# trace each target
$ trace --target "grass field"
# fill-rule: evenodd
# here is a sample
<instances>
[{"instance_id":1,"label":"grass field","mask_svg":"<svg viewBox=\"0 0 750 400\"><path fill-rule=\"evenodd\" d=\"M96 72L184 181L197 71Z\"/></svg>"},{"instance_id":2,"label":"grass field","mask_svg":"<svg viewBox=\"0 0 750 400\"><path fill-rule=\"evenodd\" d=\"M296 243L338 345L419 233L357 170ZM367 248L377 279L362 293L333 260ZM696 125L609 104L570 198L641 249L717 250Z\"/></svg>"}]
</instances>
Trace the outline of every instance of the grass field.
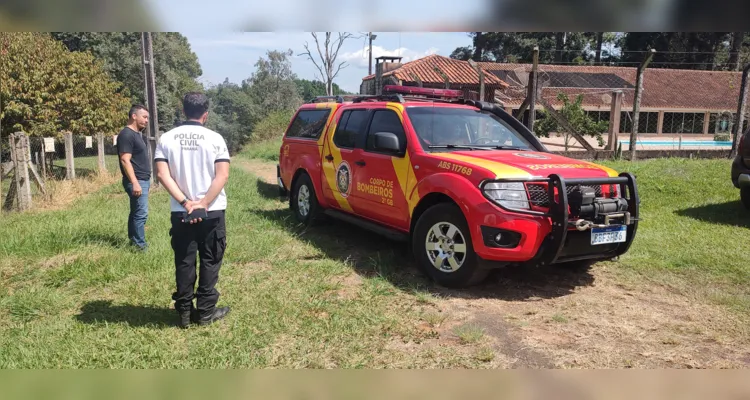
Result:
<instances>
[{"instance_id":1,"label":"grass field","mask_svg":"<svg viewBox=\"0 0 750 400\"><path fill-rule=\"evenodd\" d=\"M636 173L642 198L643 217L633 249L618 262L602 263L586 270L502 271L480 287L459 291L437 288L415 271L404 247L336 221L306 231L295 225L285 203L278 202L273 164L248 159L260 149L250 149L233 164L229 185L228 250L219 283L220 303L234 308L227 319L212 326L177 330L171 305L174 277L168 233L168 195L162 190L152 194L147 236L152 248L144 255L126 249L127 200L118 184L109 185L62 210L5 216L0 229L0 313L0 368L160 368L209 367L290 368L575 367L741 367L750 363L748 324L750 312L750 244L747 240L750 213L743 210L728 177L728 161L686 160L659 160L608 165Z\"/></svg>"}]
</instances>

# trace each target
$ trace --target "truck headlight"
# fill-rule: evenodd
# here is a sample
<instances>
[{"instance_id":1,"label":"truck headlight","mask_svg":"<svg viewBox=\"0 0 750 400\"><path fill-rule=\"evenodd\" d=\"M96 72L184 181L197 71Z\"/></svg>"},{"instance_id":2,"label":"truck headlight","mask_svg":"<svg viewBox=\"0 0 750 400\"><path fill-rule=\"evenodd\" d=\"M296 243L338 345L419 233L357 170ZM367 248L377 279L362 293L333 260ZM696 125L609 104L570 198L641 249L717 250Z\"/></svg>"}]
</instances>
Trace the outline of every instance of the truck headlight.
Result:
<instances>
[{"instance_id":1,"label":"truck headlight","mask_svg":"<svg viewBox=\"0 0 750 400\"><path fill-rule=\"evenodd\" d=\"M486 197L487 197L500 206L510 209L530 209L529 200L524 184L520 182L489 182L484 185L482 189Z\"/></svg>"}]
</instances>

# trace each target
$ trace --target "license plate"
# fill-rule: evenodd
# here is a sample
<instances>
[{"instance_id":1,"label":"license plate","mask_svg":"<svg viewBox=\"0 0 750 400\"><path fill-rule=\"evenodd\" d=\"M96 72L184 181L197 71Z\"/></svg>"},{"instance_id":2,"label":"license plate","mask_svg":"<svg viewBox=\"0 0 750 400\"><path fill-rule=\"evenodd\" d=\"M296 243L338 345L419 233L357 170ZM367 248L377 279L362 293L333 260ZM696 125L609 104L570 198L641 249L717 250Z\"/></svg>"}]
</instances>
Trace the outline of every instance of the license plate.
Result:
<instances>
[{"instance_id":1,"label":"license plate","mask_svg":"<svg viewBox=\"0 0 750 400\"><path fill-rule=\"evenodd\" d=\"M616 243L621 243L626 241L627 231L627 227L624 225L618 225L616 226L611 226L604 228L593 228L591 232L591 245L598 245Z\"/></svg>"}]
</instances>

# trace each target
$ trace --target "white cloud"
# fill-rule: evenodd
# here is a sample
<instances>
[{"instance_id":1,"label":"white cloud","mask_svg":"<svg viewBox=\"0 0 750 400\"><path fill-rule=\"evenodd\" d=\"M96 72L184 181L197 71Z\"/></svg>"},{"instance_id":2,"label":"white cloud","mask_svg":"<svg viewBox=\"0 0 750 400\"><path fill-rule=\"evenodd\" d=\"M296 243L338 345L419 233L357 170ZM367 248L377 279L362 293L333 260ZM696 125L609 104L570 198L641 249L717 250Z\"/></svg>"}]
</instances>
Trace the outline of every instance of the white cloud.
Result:
<instances>
[{"instance_id":1,"label":"white cloud","mask_svg":"<svg viewBox=\"0 0 750 400\"><path fill-rule=\"evenodd\" d=\"M434 54L438 54L439 48L431 47L423 52L413 50L403 47L392 50L388 50L380 46L372 46L373 60L378 57L383 56L395 56L402 57L401 62L405 63L417 59ZM344 53L339 55L339 59L342 61L346 61L352 65L361 68L368 68L368 50L366 47L356 51Z\"/></svg>"}]
</instances>

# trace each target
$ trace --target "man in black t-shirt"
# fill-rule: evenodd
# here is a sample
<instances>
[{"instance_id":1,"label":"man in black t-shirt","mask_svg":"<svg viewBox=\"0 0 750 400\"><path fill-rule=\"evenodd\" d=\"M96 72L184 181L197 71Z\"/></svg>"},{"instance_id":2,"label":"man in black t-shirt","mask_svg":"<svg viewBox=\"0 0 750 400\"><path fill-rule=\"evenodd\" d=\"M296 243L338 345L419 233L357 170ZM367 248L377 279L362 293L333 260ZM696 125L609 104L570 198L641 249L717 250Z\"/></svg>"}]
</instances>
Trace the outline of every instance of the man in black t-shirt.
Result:
<instances>
[{"instance_id":1,"label":"man in black t-shirt","mask_svg":"<svg viewBox=\"0 0 750 400\"><path fill-rule=\"evenodd\" d=\"M128 236L132 245L141 250L146 250L147 246L145 238L145 226L148 215L148 194L150 186L151 166L147 144L141 132L148 124L149 114L146 108L140 105L133 105L129 112L128 125L117 135L117 148L120 161L120 170L122 174L122 184L130 199L130 213L128 219Z\"/></svg>"}]
</instances>

